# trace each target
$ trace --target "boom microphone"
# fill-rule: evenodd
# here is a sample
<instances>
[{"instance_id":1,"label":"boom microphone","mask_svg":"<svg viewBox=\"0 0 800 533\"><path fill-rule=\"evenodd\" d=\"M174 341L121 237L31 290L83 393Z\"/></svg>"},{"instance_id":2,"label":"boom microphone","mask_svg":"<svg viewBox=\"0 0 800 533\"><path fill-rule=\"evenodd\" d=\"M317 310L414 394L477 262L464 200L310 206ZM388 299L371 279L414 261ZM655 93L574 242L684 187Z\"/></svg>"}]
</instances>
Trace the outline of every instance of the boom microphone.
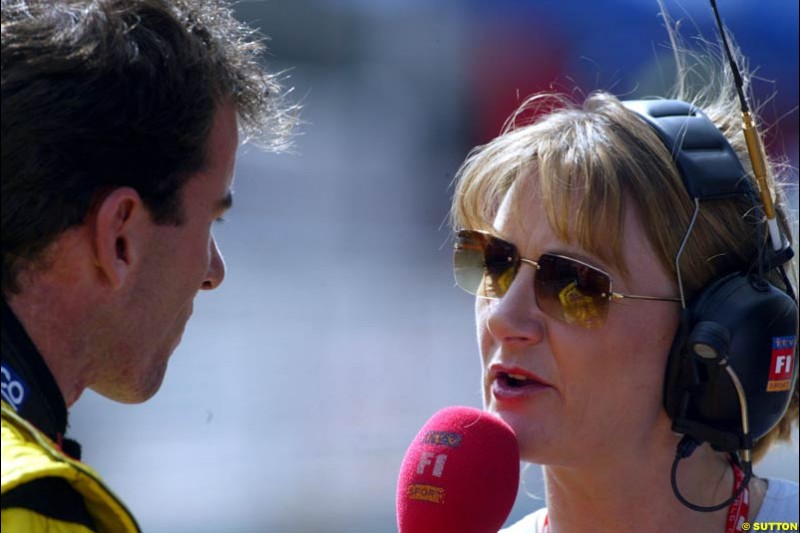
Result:
<instances>
[{"instance_id":1,"label":"boom microphone","mask_svg":"<svg viewBox=\"0 0 800 533\"><path fill-rule=\"evenodd\" d=\"M495 533L502 527L514 504L519 482L519 448L514 432L505 422L490 414L471 407L447 407L433 415L414 438L405 455L399 475L396 502L399 533Z\"/></svg>"}]
</instances>

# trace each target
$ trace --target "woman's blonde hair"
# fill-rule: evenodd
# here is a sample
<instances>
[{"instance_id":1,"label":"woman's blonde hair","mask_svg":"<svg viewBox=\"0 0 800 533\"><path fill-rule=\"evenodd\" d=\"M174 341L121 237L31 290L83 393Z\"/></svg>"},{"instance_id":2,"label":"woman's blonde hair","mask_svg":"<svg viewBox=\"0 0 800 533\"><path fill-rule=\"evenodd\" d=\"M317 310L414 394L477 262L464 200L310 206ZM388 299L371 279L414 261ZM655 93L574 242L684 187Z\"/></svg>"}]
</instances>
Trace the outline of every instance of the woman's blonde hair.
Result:
<instances>
[{"instance_id":1,"label":"woman's blonde hair","mask_svg":"<svg viewBox=\"0 0 800 533\"><path fill-rule=\"evenodd\" d=\"M629 275L622 257L622 239L626 205L636 206L644 230L663 267L677 277L674 260L695 208L687 192L669 152L654 131L610 93L594 92L580 106L564 95L538 94L528 99L508 120L499 137L472 151L457 173L451 215L451 227L490 230L501 202L514 184L524 180L531 183L530 191L539 196L552 229L564 241L576 244ZM749 270L758 254L757 244L766 242L762 208L746 196L704 202L699 217L681 258L681 275L687 300L708 283L731 272ZM669 28L676 59L679 80L671 97L692 103L701 108L730 141L757 190L741 126L741 116L732 79L723 58L714 53L694 54L680 48L676 32ZM793 421L798 419L798 389L796 383L789 408L780 422L755 445L754 460L760 459L776 439L789 439ZM691 95L690 77L700 71L712 74L713 79ZM780 192L775 207L784 233L790 235ZM783 166L771 160L769 183L775 191L775 176ZM512 210L524 209L527 199L515 194ZM532 115L537 117L525 123L520 118Z\"/></svg>"}]
</instances>

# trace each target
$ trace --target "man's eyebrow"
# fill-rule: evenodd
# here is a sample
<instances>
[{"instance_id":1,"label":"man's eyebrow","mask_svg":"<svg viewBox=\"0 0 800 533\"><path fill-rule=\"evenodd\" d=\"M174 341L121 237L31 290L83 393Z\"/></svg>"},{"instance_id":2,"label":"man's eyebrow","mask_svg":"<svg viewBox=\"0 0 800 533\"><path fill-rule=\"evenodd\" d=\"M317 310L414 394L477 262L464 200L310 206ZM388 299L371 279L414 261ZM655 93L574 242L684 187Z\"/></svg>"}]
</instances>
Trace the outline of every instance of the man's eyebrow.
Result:
<instances>
[{"instance_id":1,"label":"man's eyebrow","mask_svg":"<svg viewBox=\"0 0 800 533\"><path fill-rule=\"evenodd\" d=\"M221 199L217 201L216 206L217 212L222 212L226 211L232 207L233 203L233 193L230 189L225 196Z\"/></svg>"}]
</instances>

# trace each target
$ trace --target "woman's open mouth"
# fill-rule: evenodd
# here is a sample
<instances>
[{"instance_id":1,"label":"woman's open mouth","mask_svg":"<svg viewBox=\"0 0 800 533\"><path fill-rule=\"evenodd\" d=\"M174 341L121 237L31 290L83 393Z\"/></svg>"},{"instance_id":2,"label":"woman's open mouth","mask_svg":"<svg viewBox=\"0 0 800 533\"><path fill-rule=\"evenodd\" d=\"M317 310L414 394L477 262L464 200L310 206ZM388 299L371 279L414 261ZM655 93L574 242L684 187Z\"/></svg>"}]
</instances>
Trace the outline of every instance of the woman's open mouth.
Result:
<instances>
[{"instance_id":1,"label":"woman's open mouth","mask_svg":"<svg viewBox=\"0 0 800 533\"><path fill-rule=\"evenodd\" d=\"M492 371L493 378L491 385L491 392L495 399L499 401L505 401L522 399L549 389L551 386L532 373L519 369L507 369L499 368Z\"/></svg>"}]
</instances>

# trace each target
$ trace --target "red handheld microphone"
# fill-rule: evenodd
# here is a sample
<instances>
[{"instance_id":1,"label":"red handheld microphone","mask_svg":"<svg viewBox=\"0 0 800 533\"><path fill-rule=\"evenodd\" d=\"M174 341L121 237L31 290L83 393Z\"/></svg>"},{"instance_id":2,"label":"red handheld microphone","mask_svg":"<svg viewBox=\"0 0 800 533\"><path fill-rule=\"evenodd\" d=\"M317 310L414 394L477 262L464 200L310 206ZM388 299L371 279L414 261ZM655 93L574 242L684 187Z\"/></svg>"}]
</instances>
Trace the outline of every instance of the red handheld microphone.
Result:
<instances>
[{"instance_id":1,"label":"red handheld microphone","mask_svg":"<svg viewBox=\"0 0 800 533\"><path fill-rule=\"evenodd\" d=\"M396 502L399 533L497 533L512 510L518 488L519 478L519 449L514 432L505 422L486 412L471 407L447 407L433 415L414 438L405 455L399 475Z\"/></svg>"}]
</instances>

